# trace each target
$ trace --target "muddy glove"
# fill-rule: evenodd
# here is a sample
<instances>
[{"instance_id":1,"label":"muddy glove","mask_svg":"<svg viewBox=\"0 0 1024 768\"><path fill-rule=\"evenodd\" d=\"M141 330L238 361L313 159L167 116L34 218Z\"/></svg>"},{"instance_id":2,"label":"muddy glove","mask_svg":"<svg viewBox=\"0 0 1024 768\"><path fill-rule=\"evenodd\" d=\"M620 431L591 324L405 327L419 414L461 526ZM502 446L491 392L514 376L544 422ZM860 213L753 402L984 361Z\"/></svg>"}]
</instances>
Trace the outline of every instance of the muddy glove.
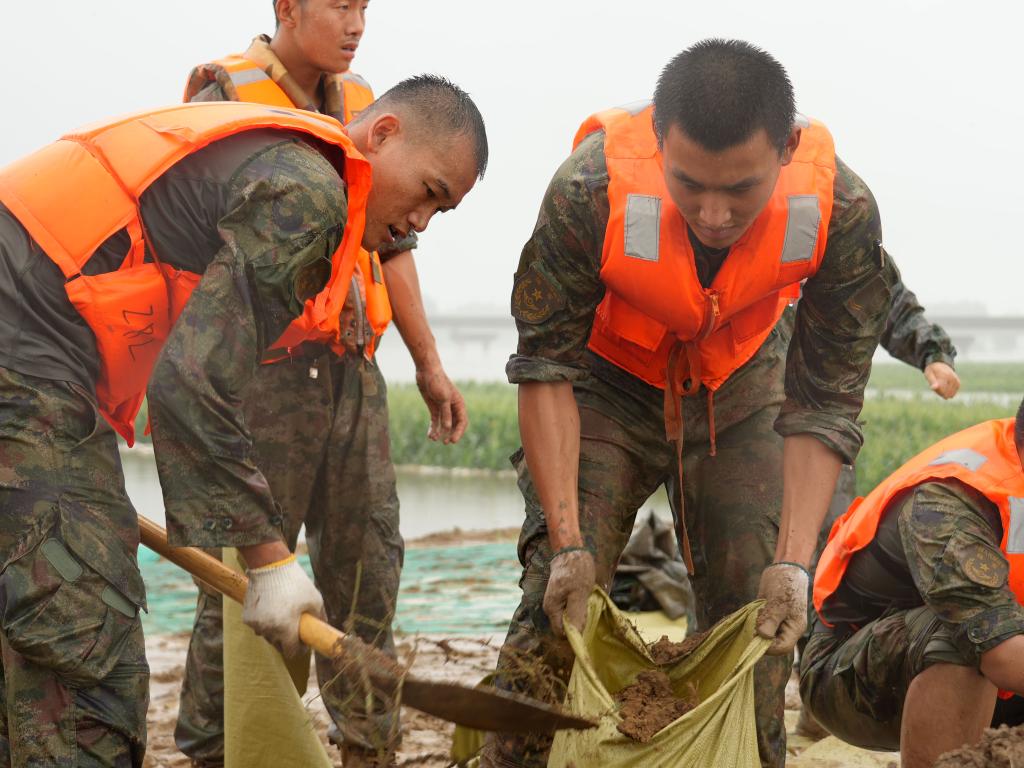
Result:
<instances>
[{"instance_id":1,"label":"muddy glove","mask_svg":"<svg viewBox=\"0 0 1024 768\"><path fill-rule=\"evenodd\" d=\"M560 637L564 637L563 614L567 615L569 621L582 632L585 625L587 614L587 602L595 583L595 566L593 557L589 551L580 547L566 547L556 552L552 558L550 566L550 574L543 602L543 608L551 623L555 634Z\"/></svg>"},{"instance_id":2,"label":"muddy glove","mask_svg":"<svg viewBox=\"0 0 1024 768\"><path fill-rule=\"evenodd\" d=\"M275 646L287 657L295 656L303 649L299 636L299 620L302 614L307 612L317 616L322 616L324 604L320 594L293 555L286 560L266 566L248 570L249 584L243 605L242 618L244 623Z\"/></svg>"},{"instance_id":3,"label":"muddy glove","mask_svg":"<svg viewBox=\"0 0 1024 768\"><path fill-rule=\"evenodd\" d=\"M766 653L770 655L786 655L792 652L807 626L807 596L809 580L808 570L797 564L785 562L771 564L763 571L760 582L758 597L767 600L766 605L759 611L756 621L757 635L773 641Z\"/></svg>"}]
</instances>

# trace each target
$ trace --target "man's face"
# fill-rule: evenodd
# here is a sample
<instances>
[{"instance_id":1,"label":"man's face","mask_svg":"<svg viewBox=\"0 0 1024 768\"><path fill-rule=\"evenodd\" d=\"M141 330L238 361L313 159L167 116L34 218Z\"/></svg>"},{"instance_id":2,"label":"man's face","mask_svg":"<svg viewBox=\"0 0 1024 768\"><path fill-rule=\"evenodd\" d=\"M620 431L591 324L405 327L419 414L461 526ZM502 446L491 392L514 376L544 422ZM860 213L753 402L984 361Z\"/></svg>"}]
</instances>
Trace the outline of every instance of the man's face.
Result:
<instances>
[{"instance_id":1,"label":"man's face","mask_svg":"<svg viewBox=\"0 0 1024 768\"><path fill-rule=\"evenodd\" d=\"M751 225L768 203L782 167L790 162L799 142L800 130L795 128L781 154L771 143L765 130L760 129L744 142L724 150L713 152L706 149L673 124L668 129L662 148L665 179L671 198L700 241L708 247L718 249L733 245Z\"/></svg>"},{"instance_id":2,"label":"man's face","mask_svg":"<svg viewBox=\"0 0 1024 768\"><path fill-rule=\"evenodd\" d=\"M432 142L429 137L413 137L403 130L398 117L386 114L374 118L365 155L373 168L373 185L368 199L363 247L371 251L406 237L411 231L422 232L435 214L453 210L476 182L476 164L471 137L467 135Z\"/></svg>"},{"instance_id":3,"label":"man's face","mask_svg":"<svg viewBox=\"0 0 1024 768\"><path fill-rule=\"evenodd\" d=\"M369 0L306 0L297 4L294 17L296 22L294 34L296 43L311 66L323 72L336 73L348 72L365 28L365 14Z\"/></svg>"}]
</instances>

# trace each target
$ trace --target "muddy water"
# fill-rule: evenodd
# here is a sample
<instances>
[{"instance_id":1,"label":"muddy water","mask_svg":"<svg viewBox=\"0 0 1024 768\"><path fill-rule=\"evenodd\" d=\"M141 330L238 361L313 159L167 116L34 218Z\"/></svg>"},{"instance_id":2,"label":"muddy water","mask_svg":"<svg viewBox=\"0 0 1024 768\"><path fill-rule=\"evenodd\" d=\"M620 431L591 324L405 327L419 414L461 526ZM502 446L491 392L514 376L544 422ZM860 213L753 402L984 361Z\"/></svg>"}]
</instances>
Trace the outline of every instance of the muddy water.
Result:
<instances>
[{"instance_id":1,"label":"muddy water","mask_svg":"<svg viewBox=\"0 0 1024 768\"><path fill-rule=\"evenodd\" d=\"M425 470L413 468L398 468L398 490L401 503L401 530L407 541L458 528L462 530L488 530L520 527L523 519L523 502L512 473L484 474ZM163 525L164 509L154 461L149 450L130 449L121 452L127 490L139 513ZM663 491L659 491L645 506L667 515L668 503Z\"/></svg>"}]
</instances>

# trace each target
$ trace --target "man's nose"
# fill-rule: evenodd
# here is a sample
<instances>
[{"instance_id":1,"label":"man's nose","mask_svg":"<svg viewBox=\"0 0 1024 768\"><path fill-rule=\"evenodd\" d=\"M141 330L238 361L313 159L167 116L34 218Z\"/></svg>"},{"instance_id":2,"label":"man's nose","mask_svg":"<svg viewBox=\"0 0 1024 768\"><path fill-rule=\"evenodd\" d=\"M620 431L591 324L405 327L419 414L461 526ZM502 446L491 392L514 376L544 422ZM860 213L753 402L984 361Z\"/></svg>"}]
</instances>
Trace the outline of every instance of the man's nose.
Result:
<instances>
[{"instance_id":1,"label":"man's nose","mask_svg":"<svg viewBox=\"0 0 1024 768\"><path fill-rule=\"evenodd\" d=\"M425 231L434 212L433 208L428 210L420 209L415 210L408 215L408 220L412 229L418 233Z\"/></svg>"},{"instance_id":2,"label":"man's nose","mask_svg":"<svg viewBox=\"0 0 1024 768\"><path fill-rule=\"evenodd\" d=\"M699 215L699 223L704 226L711 228L720 228L726 226L730 220L731 214L727 201L720 197L716 196L708 196L701 200Z\"/></svg>"}]
</instances>

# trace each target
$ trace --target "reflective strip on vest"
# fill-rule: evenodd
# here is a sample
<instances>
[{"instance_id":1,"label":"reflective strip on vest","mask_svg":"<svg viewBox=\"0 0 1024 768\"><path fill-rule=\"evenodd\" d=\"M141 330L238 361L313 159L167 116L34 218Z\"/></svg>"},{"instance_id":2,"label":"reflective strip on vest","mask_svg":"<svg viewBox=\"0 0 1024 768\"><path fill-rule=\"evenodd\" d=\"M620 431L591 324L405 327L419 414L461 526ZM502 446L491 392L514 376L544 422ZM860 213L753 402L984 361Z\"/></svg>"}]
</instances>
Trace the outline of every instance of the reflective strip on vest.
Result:
<instances>
[{"instance_id":1,"label":"reflective strip on vest","mask_svg":"<svg viewBox=\"0 0 1024 768\"><path fill-rule=\"evenodd\" d=\"M232 82L236 87L240 87L264 80L270 80L269 76L262 70L258 68L252 68L228 73Z\"/></svg>"},{"instance_id":2,"label":"reflective strip on vest","mask_svg":"<svg viewBox=\"0 0 1024 768\"><path fill-rule=\"evenodd\" d=\"M660 231L661 223L661 197L631 193L627 197L624 231L624 250L626 256L656 263L659 259Z\"/></svg>"},{"instance_id":3,"label":"reflective strip on vest","mask_svg":"<svg viewBox=\"0 0 1024 768\"><path fill-rule=\"evenodd\" d=\"M931 466L939 466L945 464L958 464L971 471L977 472L988 460L987 457L972 449L964 448L945 452L941 454L928 465Z\"/></svg>"},{"instance_id":4,"label":"reflective strip on vest","mask_svg":"<svg viewBox=\"0 0 1024 768\"><path fill-rule=\"evenodd\" d=\"M780 263L784 264L809 261L814 257L821 217L819 201L817 195L792 195L787 198L788 202L788 213L786 229Z\"/></svg>"},{"instance_id":5,"label":"reflective strip on vest","mask_svg":"<svg viewBox=\"0 0 1024 768\"><path fill-rule=\"evenodd\" d=\"M1006 546L1006 554L1024 554L1024 498L1016 497L1009 497L1009 507L1010 511L1009 528L1007 535Z\"/></svg>"},{"instance_id":6,"label":"reflective strip on vest","mask_svg":"<svg viewBox=\"0 0 1024 768\"><path fill-rule=\"evenodd\" d=\"M639 114L649 107L652 103L650 99L645 100L639 100L619 107L617 107L633 116L635 116Z\"/></svg>"}]
</instances>

